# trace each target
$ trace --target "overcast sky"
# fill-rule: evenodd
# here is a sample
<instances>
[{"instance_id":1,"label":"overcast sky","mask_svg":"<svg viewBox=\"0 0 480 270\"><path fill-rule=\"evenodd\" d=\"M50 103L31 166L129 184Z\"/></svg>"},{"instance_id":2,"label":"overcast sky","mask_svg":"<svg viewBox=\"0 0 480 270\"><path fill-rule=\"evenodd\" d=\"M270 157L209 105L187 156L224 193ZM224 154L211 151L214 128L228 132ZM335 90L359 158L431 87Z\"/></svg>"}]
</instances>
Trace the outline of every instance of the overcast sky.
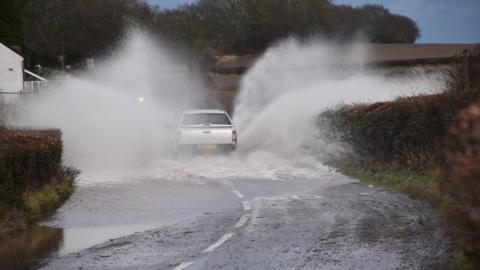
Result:
<instances>
[{"instance_id":1,"label":"overcast sky","mask_svg":"<svg viewBox=\"0 0 480 270\"><path fill-rule=\"evenodd\" d=\"M356 6L366 4L380 4L384 6L394 13L405 15L416 21L421 31L422 37L416 43L480 43L480 0L334 0L335 3L352 5ZM146 0L152 4L157 5L161 8L174 8L182 4L195 2L195 0Z\"/></svg>"}]
</instances>

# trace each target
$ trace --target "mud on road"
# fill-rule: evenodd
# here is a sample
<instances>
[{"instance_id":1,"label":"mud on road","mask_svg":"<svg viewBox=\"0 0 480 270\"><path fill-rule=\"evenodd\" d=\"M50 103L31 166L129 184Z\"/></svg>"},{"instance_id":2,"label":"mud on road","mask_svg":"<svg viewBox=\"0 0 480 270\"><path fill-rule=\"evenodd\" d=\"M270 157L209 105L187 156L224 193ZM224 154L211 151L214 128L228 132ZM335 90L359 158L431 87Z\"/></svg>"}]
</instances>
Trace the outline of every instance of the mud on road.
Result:
<instances>
[{"instance_id":1,"label":"mud on road","mask_svg":"<svg viewBox=\"0 0 480 270\"><path fill-rule=\"evenodd\" d=\"M196 218L144 232L112 240L85 250L45 261L41 269L234 269L435 269L448 263L450 251L450 242L443 232L438 213L426 204L411 199L406 196L383 189L369 187L341 176L333 177L327 186L325 181L311 180L287 182L241 179L231 180L228 191L238 198L238 206L217 211L200 213Z\"/></svg>"}]
</instances>

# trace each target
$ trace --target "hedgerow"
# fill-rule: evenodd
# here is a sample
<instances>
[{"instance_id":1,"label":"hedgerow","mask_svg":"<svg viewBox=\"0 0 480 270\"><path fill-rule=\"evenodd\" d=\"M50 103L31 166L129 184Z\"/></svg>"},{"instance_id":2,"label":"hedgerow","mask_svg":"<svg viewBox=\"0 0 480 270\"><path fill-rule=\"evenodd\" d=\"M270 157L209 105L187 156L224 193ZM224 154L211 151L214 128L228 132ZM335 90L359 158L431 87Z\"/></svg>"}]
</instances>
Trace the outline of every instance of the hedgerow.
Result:
<instances>
[{"instance_id":1,"label":"hedgerow","mask_svg":"<svg viewBox=\"0 0 480 270\"><path fill-rule=\"evenodd\" d=\"M11 205L17 203L17 200L23 192L30 188L36 188L44 184L49 182L59 174L62 168L62 151L63 147L61 137L61 132L58 130L14 130L4 129L0 131L0 203L5 203Z\"/></svg>"},{"instance_id":2,"label":"hedgerow","mask_svg":"<svg viewBox=\"0 0 480 270\"><path fill-rule=\"evenodd\" d=\"M408 97L400 98L394 101L365 104L348 105L325 112L318 118L319 126L328 127L328 134L323 134L326 140L340 141L347 145L351 154L367 163L380 163L398 167L424 168L443 163L442 151L449 128L455 116L459 111L480 100L479 82L480 78L480 49L476 49L470 58L468 65L468 82L465 82L464 68L460 60L453 63L448 82L449 90L439 94Z\"/></svg>"},{"instance_id":3,"label":"hedgerow","mask_svg":"<svg viewBox=\"0 0 480 270\"><path fill-rule=\"evenodd\" d=\"M465 265L465 269L480 269L480 103L463 110L457 116L447 138L445 156L446 161L443 171L443 175L440 179L439 183L441 192L454 202L447 207L446 215L450 225L454 232L458 236L458 241L466 260Z\"/></svg>"},{"instance_id":4,"label":"hedgerow","mask_svg":"<svg viewBox=\"0 0 480 270\"><path fill-rule=\"evenodd\" d=\"M402 98L393 102L384 102L368 105L347 106L336 110L329 111L322 115L321 124L330 126L330 139L339 140L348 144L353 154L366 161L393 165L398 167L407 166L414 168L425 168L442 162L442 151L448 128L457 112L466 107L479 97L478 91L474 92L451 91L435 95Z\"/></svg>"},{"instance_id":5,"label":"hedgerow","mask_svg":"<svg viewBox=\"0 0 480 270\"><path fill-rule=\"evenodd\" d=\"M403 98L390 102L385 102L344 106L324 113L318 118L319 126L328 127L329 132L322 135L325 140L341 141L348 150L346 155L339 161L330 162L340 170L355 175L367 176L369 182L372 178L379 175L382 179L375 181L386 186L395 187L412 195L421 191L426 194L417 197L427 198L426 193L434 194L435 200L442 200L446 214L446 218L458 242L463 257L456 261L459 269L480 269L480 51L478 47L465 62L461 57L453 62L448 82L448 91L433 95L423 95ZM404 177L393 177L389 175L404 171L411 172L419 172L437 171L431 177L437 185L425 185L417 176L412 182ZM405 189L405 185L409 185L413 192Z\"/></svg>"},{"instance_id":6,"label":"hedgerow","mask_svg":"<svg viewBox=\"0 0 480 270\"><path fill-rule=\"evenodd\" d=\"M62 165L62 153L63 147L60 130L54 130L0 129L0 239L16 231L24 230L58 207L73 191L73 180L78 173L75 169Z\"/></svg>"}]
</instances>

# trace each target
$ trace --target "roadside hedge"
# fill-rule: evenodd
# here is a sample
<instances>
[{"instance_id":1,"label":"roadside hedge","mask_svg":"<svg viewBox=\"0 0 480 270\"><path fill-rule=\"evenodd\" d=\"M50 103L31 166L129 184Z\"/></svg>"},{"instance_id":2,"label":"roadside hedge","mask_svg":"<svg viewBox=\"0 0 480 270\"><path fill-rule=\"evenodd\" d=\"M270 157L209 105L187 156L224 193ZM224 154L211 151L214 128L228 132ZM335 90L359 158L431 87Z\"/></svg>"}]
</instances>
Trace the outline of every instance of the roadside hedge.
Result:
<instances>
[{"instance_id":1,"label":"roadside hedge","mask_svg":"<svg viewBox=\"0 0 480 270\"><path fill-rule=\"evenodd\" d=\"M445 156L446 162L443 172L443 177L439 180L440 190L444 195L453 200L453 202L447 209L447 218L453 230L456 234L461 248L466 259L466 263L467 269L480 269L480 103L468 108L460 112L449 131L446 147Z\"/></svg>"},{"instance_id":2,"label":"roadside hedge","mask_svg":"<svg viewBox=\"0 0 480 270\"><path fill-rule=\"evenodd\" d=\"M458 111L466 107L479 97L479 91L450 91L442 94L402 98L392 102L384 102L367 105L346 106L337 110L328 111L320 116L320 124L329 126L329 139L342 141L350 147L352 152L363 160L399 166L408 166L414 168L423 168L442 163L442 151L449 126Z\"/></svg>"},{"instance_id":3,"label":"roadside hedge","mask_svg":"<svg viewBox=\"0 0 480 270\"><path fill-rule=\"evenodd\" d=\"M9 205L14 205L19 203L18 198L20 198L22 193L30 189L34 189L48 183L60 173L62 169L62 152L63 146L61 138L61 132L58 130L44 130L0 129L0 202Z\"/></svg>"},{"instance_id":4,"label":"roadside hedge","mask_svg":"<svg viewBox=\"0 0 480 270\"><path fill-rule=\"evenodd\" d=\"M449 128L458 112L472 104L480 100L480 49L476 49L472 54L467 64L467 70L460 59L454 61L449 75L448 86L449 90L442 93L401 98L390 102L382 102L371 104L360 104L344 106L327 111L319 116L317 124L321 127L328 127L328 134L322 134L324 140L340 141L348 147L353 157L367 163L380 163L395 167L426 168L444 163L442 154Z\"/></svg>"}]
</instances>

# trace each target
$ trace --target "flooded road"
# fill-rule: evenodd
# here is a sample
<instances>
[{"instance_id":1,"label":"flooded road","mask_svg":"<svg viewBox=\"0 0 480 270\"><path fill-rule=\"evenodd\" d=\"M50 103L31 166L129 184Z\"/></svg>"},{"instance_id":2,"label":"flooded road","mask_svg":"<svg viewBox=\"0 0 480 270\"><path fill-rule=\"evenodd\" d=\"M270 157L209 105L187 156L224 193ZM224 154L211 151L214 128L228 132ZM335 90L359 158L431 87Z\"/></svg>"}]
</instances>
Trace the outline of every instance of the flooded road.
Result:
<instances>
[{"instance_id":1,"label":"flooded road","mask_svg":"<svg viewBox=\"0 0 480 270\"><path fill-rule=\"evenodd\" d=\"M59 251L60 255L74 252L117 237L143 231L197 216L205 212L219 211L233 208L237 206L235 201L222 185L203 185L188 183L179 183L150 180L140 180L123 183L105 183L97 185L80 186L68 202L44 225L63 229L64 242Z\"/></svg>"},{"instance_id":2,"label":"flooded road","mask_svg":"<svg viewBox=\"0 0 480 270\"><path fill-rule=\"evenodd\" d=\"M115 238L140 232L196 217L200 215L236 208L238 203L231 195L228 188L220 184L177 183L165 181L147 180L137 180L119 183L83 184L78 185L74 194L52 217L30 232L20 236L16 239L0 245L0 263L1 269L35 269L37 264L46 258L53 256L61 256L87 248Z\"/></svg>"},{"instance_id":3,"label":"flooded road","mask_svg":"<svg viewBox=\"0 0 480 270\"><path fill-rule=\"evenodd\" d=\"M293 174L266 165L264 173L272 177L231 176L224 178L215 178L221 170L224 176L227 170L239 170L235 165L208 171L198 171L182 181L166 181L161 178L143 180L90 184L82 183L71 198L44 226L50 226L39 233L44 237L51 235L50 240L44 240L42 252L34 251L32 244L9 250L11 260L6 262L13 269L27 269L28 264L19 265L15 262L28 262L34 269L263 269L432 269L448 260L449 242L440 229L438 214L426 204L412 200L406 196L383 189L369 187L329 170L318 170L318 175L309 175L312 169L300 168Z\"/></svg>"},{"instance_id":4,"label":"flooded road","mask_svg":"<svg viewBox=\"0 0 480 270\"><path fill-rule=\"evenodd\" d=\"M449 242L440 228L438 214L426 204L412 200L406 196L383 189L371 188L346 177L332 173L320 179L293 179L289 181L268 181L259 179L231 178L219 185L214 183L194 185L204 199L213 203L209 207L205 204L197 205L195 200L190 200L191 206L198 211L179 212L178 219L169 211L164 212L169 221L152 229L105 241L98 245L65 255L54 256L42 262L39 269L239 269L433 269L448 261ZM189 190L193 186L180 183L162 183L158 185L175 186L170 190ZM145 213L162 216L162 211L146 211Z\"/></svg>"}]
</instances>

